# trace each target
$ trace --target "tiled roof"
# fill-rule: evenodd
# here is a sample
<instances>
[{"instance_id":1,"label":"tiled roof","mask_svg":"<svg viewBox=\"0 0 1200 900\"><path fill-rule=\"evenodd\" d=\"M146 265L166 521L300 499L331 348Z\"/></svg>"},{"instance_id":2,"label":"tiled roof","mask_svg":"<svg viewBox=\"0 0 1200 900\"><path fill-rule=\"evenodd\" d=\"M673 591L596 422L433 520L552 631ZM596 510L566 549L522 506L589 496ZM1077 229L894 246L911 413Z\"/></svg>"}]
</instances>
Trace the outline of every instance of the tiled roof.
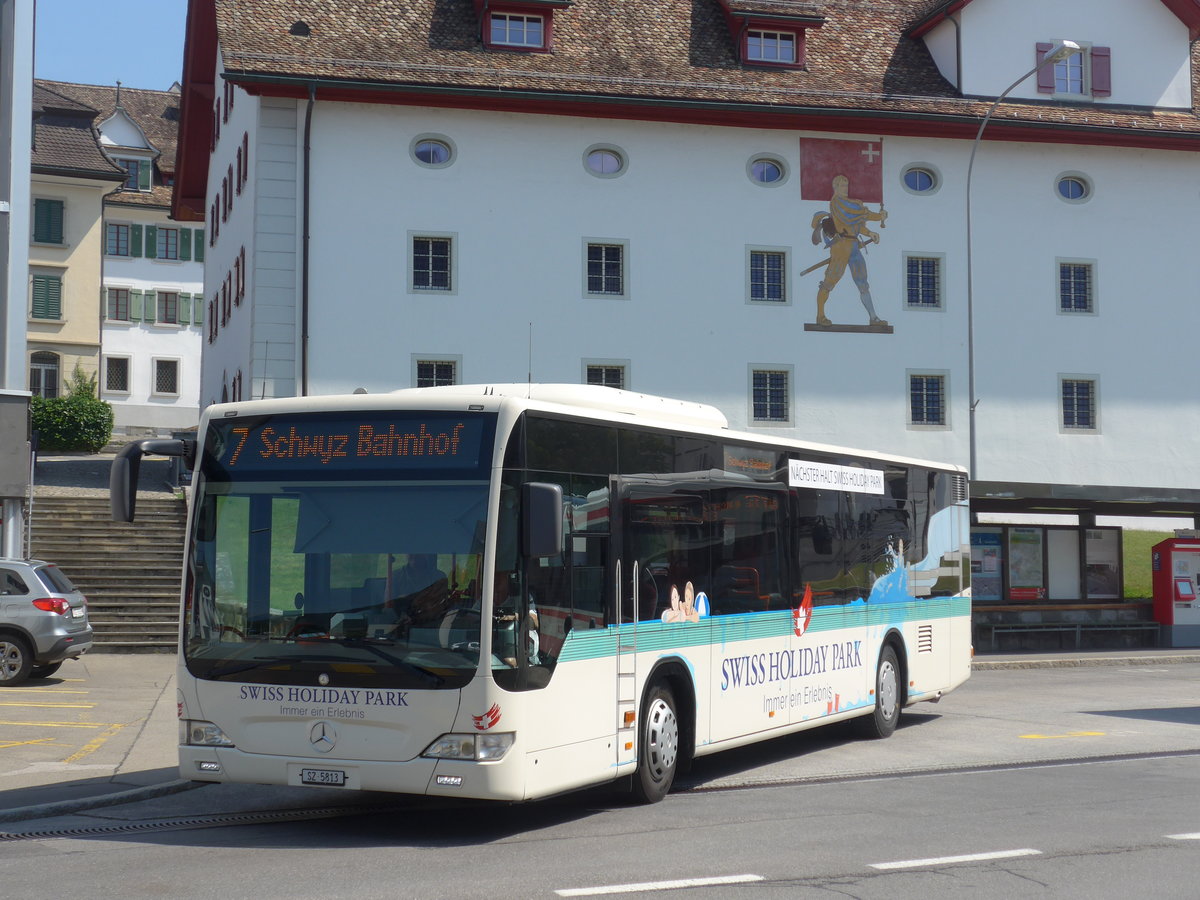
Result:
<instances>
[{"instance_id":1,"label":"tiled roof","mask_svg":"<svg viewBox=\"0 0 1200 900\"><path fill-rule=\"evenodd\" d=\"M364 88L490 93L500 101L513 94L548 99L741 108L754 111L818 113L976 123L991 102L962 96L941 76L921 41L905 37L905 30L946 3L927 0L831 0L758 2L751 6L779 6L825 17L824 26L808 31L805 69L776 69L738 65L719 0L580 0L554 13L553 53L528 53L486 50L482 45L473 0L191 0L215 6L216 30L228 75L241 82L316 78ZM1200 134L1200 118L1188 111L1097 105L1010 101L997 110L996 121L1014 120L1037 126L1080 126L1084 130L1137 130L1176 135ZM299 20L309 25L309 36L293 36L288 30Z\"/></svg>"},{"instance_id":2,"label":"tiled roof","mask_svg":"<svg viewBox=\"0 0 1200 900\"><path fill-rule=\"evenodd\" d=\"M97 134L94 128L97 110L49 88L43 82L36 82L33 91L34 128L31 167L34 172L52 172L82 177L121 180L125 176L101 151Z\"/></svg>"},{"instance_id":3,"label":"tiled roof","mask_svg":"<svg viewBox=\"0 0 1200 900\"><path fill-rule=\"evenodd\" d=\"M180 95L177 91L160 91L122 87L120 91L120 104L125 113L141 128L147 139L159 154L155 161L160 175L174 176L178 135ZM115 112L117 100L117 86L91 85L60 82L40 81L36 83L45 89L96 111L96 124L101 123ZM161 177L156 177L152 192L123 192L109 199L114 202L143 206L167 207L171 201L171 188L163 185Z\"/></svg>"}]
</instances>

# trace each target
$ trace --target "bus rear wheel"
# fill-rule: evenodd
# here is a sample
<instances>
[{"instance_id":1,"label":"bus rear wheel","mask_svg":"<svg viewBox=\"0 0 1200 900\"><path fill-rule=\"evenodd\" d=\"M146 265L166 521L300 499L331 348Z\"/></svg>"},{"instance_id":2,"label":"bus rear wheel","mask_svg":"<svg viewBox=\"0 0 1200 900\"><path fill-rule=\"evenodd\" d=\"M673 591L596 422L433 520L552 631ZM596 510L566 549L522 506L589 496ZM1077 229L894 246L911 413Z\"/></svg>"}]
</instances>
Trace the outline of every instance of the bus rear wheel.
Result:
<instances>
[{"instance_id":1,"label":"bus rear wheel","mask_svg":"<svg viewBox=\"0 0 1200 900\"><path fill-rule=\"evenodd\" d=\"M657 684L650 691L645 702L641 719L638 768L633 780L633 794L639 801L647 803L659 802L667 795L673 783L679 759L680 728L672 692L665 685Z\"/></svg>"},{"instance_id":2,"label":"bus rear wheel","mask_svg":"<svg viewBox=\"0 0 1200 900\"><path fill-rule=\"evenodd\" d=\"M876 675L875 686L876 702L871 715L860 717L854 721L860 736L870 739L886 738L896 731L901 712L900 668L895 650L890 646L885 646L881 651Z\"/></svg>"}]
</instances>

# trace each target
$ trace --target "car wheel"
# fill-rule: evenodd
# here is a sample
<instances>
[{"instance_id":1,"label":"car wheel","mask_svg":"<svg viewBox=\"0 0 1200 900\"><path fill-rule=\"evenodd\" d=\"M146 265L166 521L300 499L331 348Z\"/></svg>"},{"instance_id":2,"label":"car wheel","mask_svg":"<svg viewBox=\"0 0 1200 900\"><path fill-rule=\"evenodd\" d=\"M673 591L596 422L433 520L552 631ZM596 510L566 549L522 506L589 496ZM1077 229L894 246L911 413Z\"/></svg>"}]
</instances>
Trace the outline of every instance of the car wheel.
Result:
<instances>
[{"instance_id":1,"label":"car wheel","mask_svg":"<svg viewBox=\"0 0 1200 900\"><path fill-rule=\"evenodd\" d=\"M61 667L63 663L61 661L51 664L31 667L30 678L46 678L51 676L57 672Z\"/></svg>"},{"instance_id":2,"label":"car wheel","mask_svg":"<svg viewBox=\"0 0 1200 900\"><path fill-rule=\"evenodd\" d=\"M0 687L14 686L23 682L28 678L32 667L32 655L29 647L24 639L14 636L0 636Z\"/></svg>"}]
</instances>

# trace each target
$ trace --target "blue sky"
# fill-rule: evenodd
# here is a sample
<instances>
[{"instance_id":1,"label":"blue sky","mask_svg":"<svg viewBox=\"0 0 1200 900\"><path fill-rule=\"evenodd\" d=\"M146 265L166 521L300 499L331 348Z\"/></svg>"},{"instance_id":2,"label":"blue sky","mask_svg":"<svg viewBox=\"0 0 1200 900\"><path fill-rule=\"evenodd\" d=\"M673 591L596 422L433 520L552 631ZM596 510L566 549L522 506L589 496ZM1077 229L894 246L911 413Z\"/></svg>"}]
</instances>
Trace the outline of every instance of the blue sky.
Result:
<instances>
[{"instance_id":1,"label":"blue sky","mask_svg":"<svg viewBox=\"0 0 1200 900\"><path fill-rule=\"evenodd\" d=\"M90 84L114 84L118 79L127 87L167 90L174 81L182 81L182 61L187 0L36 0L35 78Z\"/></svg>"}]
</instances>

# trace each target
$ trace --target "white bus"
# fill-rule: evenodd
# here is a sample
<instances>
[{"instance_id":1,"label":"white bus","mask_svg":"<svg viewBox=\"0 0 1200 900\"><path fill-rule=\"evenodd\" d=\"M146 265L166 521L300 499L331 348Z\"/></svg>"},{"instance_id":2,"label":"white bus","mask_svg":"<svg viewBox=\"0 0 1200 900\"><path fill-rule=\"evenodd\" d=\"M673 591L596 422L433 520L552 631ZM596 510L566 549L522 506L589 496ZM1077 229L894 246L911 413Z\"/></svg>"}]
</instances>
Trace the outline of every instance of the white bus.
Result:
<instances>
[{"instance_id":1,"label":"white bus","mask_svg":"<svg viewBox=\"0 0 1200 900\"><path fill-rule=\"evenodd\" d=\"M520 384L407 389L388 394L299 398L213 405L202 416L198 441L144 441L127 446L112 467L114 518L132 519L138 461L144 452L183 456L194 469L183 583L178 671L181 775L199 781L302 785L519 801L614 781L646 801L659 801L694 757L854 717L867 736L887 737L907 704L937 699L967 679L970 668L969 532L965 474L960 468L731 431L711 406L592 386Z\"/></svg>"}]
</instances>

